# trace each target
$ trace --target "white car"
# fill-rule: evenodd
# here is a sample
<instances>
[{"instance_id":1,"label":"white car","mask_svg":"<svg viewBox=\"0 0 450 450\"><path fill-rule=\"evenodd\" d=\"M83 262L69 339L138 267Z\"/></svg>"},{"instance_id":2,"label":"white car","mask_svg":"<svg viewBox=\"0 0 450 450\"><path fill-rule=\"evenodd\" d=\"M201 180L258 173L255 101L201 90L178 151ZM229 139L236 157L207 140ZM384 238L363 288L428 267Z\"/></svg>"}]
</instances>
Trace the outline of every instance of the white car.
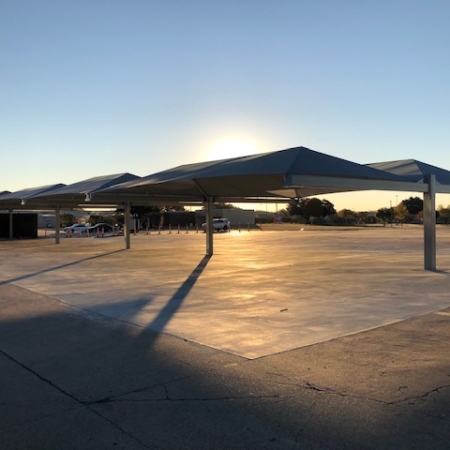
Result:
<instances>
[{"instance_id":1,"label":"white car","mask_svg":"<svg viewBox=\"0 0 450 450\"><path fill-rule=\"evenodd\" d=\"M230 221L226 218L220 218L216 219L213 219L213 230L218 232L223 231L227 231L230 229L231 225ZM202 226L203 229L206 233L206 223L203 223Z\"/></svg>"},{"instance_id":2,"label":"white car","mask_svg":"<svg viewBox=\"0 0 450 450\"><path fill-rule=\"evenodd\" d=\"M90 229L90 224L81 224L77 223L63 229L67 233L69 233L73 234L78 233L86 233L87 230Z\"/></svg>"}]
</instances>

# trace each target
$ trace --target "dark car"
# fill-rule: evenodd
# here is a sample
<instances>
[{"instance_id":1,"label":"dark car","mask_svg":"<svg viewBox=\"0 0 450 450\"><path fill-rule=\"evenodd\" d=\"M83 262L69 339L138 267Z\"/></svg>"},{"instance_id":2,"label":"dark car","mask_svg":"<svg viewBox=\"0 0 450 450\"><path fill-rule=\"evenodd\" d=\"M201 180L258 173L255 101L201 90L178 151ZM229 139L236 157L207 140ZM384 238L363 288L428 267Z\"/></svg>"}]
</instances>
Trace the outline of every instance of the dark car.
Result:
<instances>
[{"instance_id":1,"label":"dark car","mask_svg":"<svg viewBox=\"0 0 450 450\"><path fill-rule=\"evenodd\" d=\"M89 233L96 233L97 231L102 232L102 228L104 233L109 233L113 231L113 227L109 224L105 223L98 223L90 227L89 228Z\"/></svg>"}]
</instances>

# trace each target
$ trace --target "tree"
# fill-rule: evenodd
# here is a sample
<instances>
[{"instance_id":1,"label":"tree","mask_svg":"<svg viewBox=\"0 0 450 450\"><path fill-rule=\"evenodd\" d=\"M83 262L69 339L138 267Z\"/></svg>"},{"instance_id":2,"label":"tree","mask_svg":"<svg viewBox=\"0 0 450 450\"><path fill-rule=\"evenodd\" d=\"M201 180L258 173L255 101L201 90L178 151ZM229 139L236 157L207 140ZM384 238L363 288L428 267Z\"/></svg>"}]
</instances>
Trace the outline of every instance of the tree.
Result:
<instances>
[{"instance_id":1,"label":"tree","mask_svg":"<svg viewBox=\"0 0 450 450\"><path fill-rule=\"evenodd\" d=\"M303 199L299 199L297 200L290 200L288 204L286 209L289 215L292 216L303 216L303 208L302 210L303 204Z\"/></svg>"},{"instance_id":2,"label":"tree","mask_svg":"<svg viewBox=\"0 0 450 450\"><path fill-rule=\"evenodd\" d=\"M107 215L95 214L91 214L89 218L89 224L94 225L98 223L106 223L110 225L114 225L116 223L115 216Z\"/></svg>"},{"instance_id":3,"label":"tree","mask_svg":"<svg viewBox=\"0 0 450 450\"><path fill-rule=\"evenodd\" d=\"M323 207L322 202L320 199L316 198L309 198L311 199L307 199L304 201L303 210L303 216L308 221L306 222L310 222L311 217L323 218Z\"/></svg>"},{"instance_id":4,"label":"tree","mask_svg":"<svg viewBox=\"0 0 450 450\"><path fill-rule=\"evenodd\" d=\"M336 212L336 211L333 204L327 200L325 198L323 201L322 199L323 213L323 217L330 216L337 213Z\"/></svg>"},{"instance_id":5,"label":"tree","mask_svg":"<svg viewBox=\"0 0 450 450\"><path fill-rule=\"evenodd\" d=\"M300 198L301 199L293 200L289 201L286 209L289 215L294 216L301 216L305 218L308 223L311 217L315 217L321 219L327 216L335 214L336 212L332 203L325 199L321 200L317 198L308 198L304 199Z\"/></svg>"},{"instance_id":6,"label":"tree","mask_svg":"<svg viewBox=\"0 0 450 450\"><path fill-rule=\"evenodd\" d=\"M61 228L62 227L67 227L78 222L75 216L69 213L63 213L65 214L61 214L60 221Z\"/></svg>"},{"instance_id":7,"label":"tree","mask_svg":"<svg viewBox=\"0 0 450 450\"><path fill-rule=\"evenodd\" d=\"M405 203L401 202L394 208L394 217L398 220L399 220L402 225L407 217L408 217L409 213L408 209L407 208L404 204Z\"/></svg>"},{"instance_id":8,"label":"tree","mask_svg":"<svg viewBox=\"0 0 450 450\"><path fill-rule=\"evenodd\" d=\"M415 215L419 213L421 211L423 211L423 200L419 197L411 197L408 199L406 199L401 202L405 205L407 209L410 214Z\"/></svg>"},{"instance_id":9,"label":"tree","mask_svg":"<svg viewBox=\"0 0 450 450\"><path fill-rule=\"evenodd\" d=\"M183 206L179 205L167 205L160 208L160 211L167 212L173 211L180 212L185 211L185 209ZM156 212L158 211L153 211Z\"/></svg>"},{"instance_id":10,"label":"tree","mask_svg":"<svg viewBox=\"0 0 450 450\"><path fill-rule=\"evenodd\" d=\"M356 216L356 219L358 223L367 224L375 224L376 222L376 217L372 214L368 212L364 211L360 212L355 212Z\"/></svg>"},{"instance_id":11,"label":"tree","mask_svg":"<svg viewBox=\"0 0 450 450\"><path fill-rule=\"evenodd\" d=\"M392 209L390 208L382 208L377 211L376 216L378 218L382 221L384 225L390 220L392 219Z\"/></svg>"},{"instance_id":12,"label":"tree","mask_svg":"<svg viewBox=\"0 0 450 450\"><path fill-rule=\"evenodd\" d=\"M355 222L355 220L357 215L358 214L353 211L348 209L344 209L337 212L337 216L341 219L342 219L344 223L351 223Z\"/></svg>"},{"instance_id":13,"label":"tree","mask_svg":"<svg viewBox=\"0 0 450 450\"><path fill-rule=\"evenodd\" d=\"M438 209L440 220L441 223L448 224L450 223L450 206L449 204L445 209L443 205L439 205Z\"/></svg>"},{"instance_id":14,"label":"tree","mask_svg":"<svg viewBox=\"0 0 450 450\"><path fill-rule=\"evenodd\" d=\"M303 201L302 210L302 214L305 219L310 222L311 217L322 219L327 216L335 214L335 210L333 204L327 200L321 200L317 198L308 198Z\"/></svg>"}]
</instances>

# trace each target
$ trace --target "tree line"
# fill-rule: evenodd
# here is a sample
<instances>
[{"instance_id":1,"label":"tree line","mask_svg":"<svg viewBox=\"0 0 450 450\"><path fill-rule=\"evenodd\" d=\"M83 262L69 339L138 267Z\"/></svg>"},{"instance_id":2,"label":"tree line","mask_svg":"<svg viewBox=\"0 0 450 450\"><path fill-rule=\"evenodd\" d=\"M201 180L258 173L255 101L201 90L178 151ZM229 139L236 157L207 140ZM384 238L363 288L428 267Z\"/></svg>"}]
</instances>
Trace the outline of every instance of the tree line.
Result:
<instances>
[{"instance_id":1,"label":"tree line","mask_svg":"<svg viewBox=\"0 0 450 450\"><path fill-rule=\"evenodd\" d=\"M388 208L382 208L377 211L377 217L385 223L396 221L401 224L415 219L421 221L423 218L423 200L419 197L409 197L408 199L402 200L399 204L394 207ZM446 224L450 224L450 204L446 207L439 205L436 211L436 219L438 223Z\"/></svg>"},{"instance_id":2,"label":"tree line","mask_svg":"<svg viewBox=\"0 0 450 450\"><path fill-rule=\"evenodd\" d=\"M410 197L403 200L393 207L381 208L374 213L366 212L359 212L348 209L344 209L336 211L333 204L327 200L323 200L316 198L310 198L294 200L290 201L286 208L280 211L282 221L291 222L342 224L372 224L379 221L385 225L394 222L400 224L411 222L421 222L423 217L423 200L419 197ZM436 211L436 218L438 223L450 224L450 204L446 208L441 204Z\"/></svg>"},{"instance_id":3,"label":"tree line","mask_svg":"<svg viewBox=\"0 0 450 450\"><path fill-rule=\"evenodd\" d=\"M348 209L336 211L334 206L330 201L313 197L311 198L300 198L289 202L286 207L277 213L283 222L296 222L312 224L373 224L379 222L385 224L395 222L399 224L417 221L421 221L423 214L423 200L419 197L409 197L393 207L381 208L374 213L366 212L358 212ZM131 215L134 219L138 219L143 223L149 220L151 215L162 214L172 211L185 211L184 207L176 205L160 206L143 206L131 205ZM103 222L113 225L123 226L124 220L124 209L117 209L113 215L91 214L88 221L92 226L96 223ZM450 224L450 204L446 207L440 205L436 212L437 222L445 224ZM61 218L61 226L67 226L77 222L76 218L71 214L64 214ZM240 209L232 204L218 202L214 204L214 209ZM270 220L274 221L274 214Z\"/></svg>"}]
</instances>

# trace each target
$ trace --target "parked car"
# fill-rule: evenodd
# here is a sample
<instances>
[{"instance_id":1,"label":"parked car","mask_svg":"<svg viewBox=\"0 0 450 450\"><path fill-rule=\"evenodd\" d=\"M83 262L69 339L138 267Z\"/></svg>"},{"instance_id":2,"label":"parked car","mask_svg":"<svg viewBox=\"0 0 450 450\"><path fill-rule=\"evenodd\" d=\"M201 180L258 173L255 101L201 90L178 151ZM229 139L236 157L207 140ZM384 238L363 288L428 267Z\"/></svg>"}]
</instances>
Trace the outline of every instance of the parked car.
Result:
<instances>
[{"instance_id":1,"label":"parked car","mask_svg":"<svg viewBox=\"0 0 450 450\"><path fill-rule=\"evenodd\" d=\"M113 231L113 227L109 224L105 223L98 223L90 227L89 228L89 233L96 233L98 229L99 232L101 232L103 228L103 231L105 233L109 233Z\"/></svg>"},{"instance_id":2,"label":"parked car","mask_svg":"<svg viewBox=\"0 0 450 450\"><path fill-rule=\"evenodd\" d=\"M73 233L71 234L78 233L86 233L87 229L91 228L89 224L82 224L76 223L78 224L74 224L68 227L65 227L64 230L67 233Z\"/></svg>"},{"instance_id":3,"label":"parked car","mask_svg":"<svg viewBox=\"0 0 450 450\"><path fill-rule=\"evenodd\" d=\"M231 225L230 221L226 218L220 218L216 219L213 219L213 230L218 232L222 231L226 231L230 229ZM206 233L206 223L203 223L202 226L203 229Z\"/></svg>"}]
</instances>

